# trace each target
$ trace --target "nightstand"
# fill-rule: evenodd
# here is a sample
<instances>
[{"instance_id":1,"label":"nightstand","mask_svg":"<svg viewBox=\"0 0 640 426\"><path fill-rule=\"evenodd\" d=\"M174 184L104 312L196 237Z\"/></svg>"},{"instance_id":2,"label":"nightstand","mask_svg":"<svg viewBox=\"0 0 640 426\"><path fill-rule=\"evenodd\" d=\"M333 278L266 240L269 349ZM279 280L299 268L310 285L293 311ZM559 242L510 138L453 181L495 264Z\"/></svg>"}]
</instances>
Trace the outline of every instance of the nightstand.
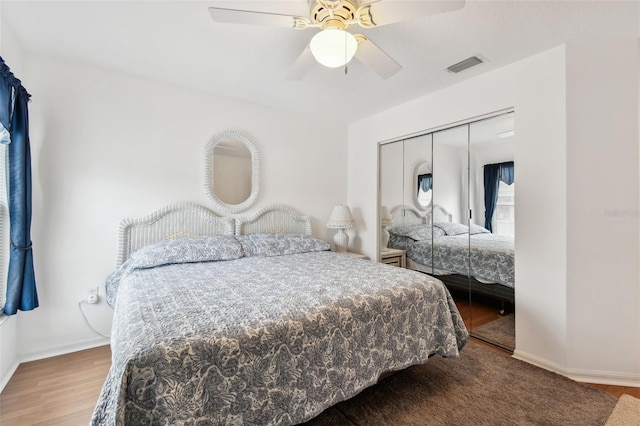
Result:
<instances>
[{"instance_id":1,"label":"nightstand","mask_svg":"<svg viewBox=\"0 0 640 426\"><path fill-rule=\"evenodd\" d=\"M357 253L348 252L340 253L351 257L360 259L369 260L369 257L365 255Z\"/></svg>"},{"instance_id":2,"label":"nightstand","mask_svg":"<svg viewBox=\"0 0 640 426\"><path fill-rule=\"evenodd\" d=\"M386 249L381 251L380 258L381 263L397 266L402 268L406 268L406 254L405 250L395 249Z\"/></svg>"}]
</instances>

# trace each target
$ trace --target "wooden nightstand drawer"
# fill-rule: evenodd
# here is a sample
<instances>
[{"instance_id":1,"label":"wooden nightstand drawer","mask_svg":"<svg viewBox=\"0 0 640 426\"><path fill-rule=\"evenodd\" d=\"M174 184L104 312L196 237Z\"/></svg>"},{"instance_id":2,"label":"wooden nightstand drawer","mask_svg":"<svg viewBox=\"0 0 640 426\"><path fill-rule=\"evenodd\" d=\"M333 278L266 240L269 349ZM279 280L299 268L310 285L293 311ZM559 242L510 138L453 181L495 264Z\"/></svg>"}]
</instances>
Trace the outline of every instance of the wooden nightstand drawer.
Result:
<instances>
[{"instance_id":1,"label":"wooden nightstand drawer","mask_svg":"<svg viewBox=\"0 0 640 426\"><path fill-rule=\"evenodd\" d=\"M406 254L404 250L394 249L386 249L381 252L380 258L380 262L387 264L404 268L406 267Z\"/></svg>"},{"instance_id":2,"label":"wooden nightstand drawer","mask_svg":"<svg viewBox=\"0 0 640 426\"><path fill-rule=\"evenodd\" d=\"M402 267L402 262L401 257L391 257L393 258L389 258L382 260L382 264L383 263L395 266Z\"/></svg>"}]
</instances>

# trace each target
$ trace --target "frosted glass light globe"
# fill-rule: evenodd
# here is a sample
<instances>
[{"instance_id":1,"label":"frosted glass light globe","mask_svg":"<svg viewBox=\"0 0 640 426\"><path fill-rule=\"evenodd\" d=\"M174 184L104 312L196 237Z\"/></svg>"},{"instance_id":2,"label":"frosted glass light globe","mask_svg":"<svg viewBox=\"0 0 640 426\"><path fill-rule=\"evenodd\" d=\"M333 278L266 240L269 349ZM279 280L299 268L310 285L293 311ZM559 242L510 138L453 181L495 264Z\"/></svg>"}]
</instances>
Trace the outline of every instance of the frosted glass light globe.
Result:
<instances>
[{"instance_id":1,"label":"frosted glass light globe","mask_svg":"<svg viewBox=\"0 0 640 426\"><path fill-rule=\"evenodd\" d=\"M353 35L343 30L333 28L329 28L317 33L312 39L309 46L314 58L321 64L327 67L334 68L343 66L350 62L354 55L357 49L357 41Z\"/></svg>"}]
</instances>

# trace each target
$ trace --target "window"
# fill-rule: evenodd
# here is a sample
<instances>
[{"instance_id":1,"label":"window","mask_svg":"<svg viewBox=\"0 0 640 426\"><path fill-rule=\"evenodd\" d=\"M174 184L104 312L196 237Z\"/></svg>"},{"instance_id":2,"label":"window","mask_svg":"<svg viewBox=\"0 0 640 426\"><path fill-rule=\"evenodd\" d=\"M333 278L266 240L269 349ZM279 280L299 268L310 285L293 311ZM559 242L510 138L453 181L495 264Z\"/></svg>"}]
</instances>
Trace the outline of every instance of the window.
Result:
<instances>
[{"instance_id":1,"label":"window","mask_svg":"<svg viewBox=\"0 0 640 426\"><path fill-rule=\"evenodd\" d=\"M498 188L498 197L493 218L493 229L495 234L502 235L507 235L514 236L515 232L515 183L508 185L500 180Z\"/></svg>"},{"instance_id":2,"label":"window","mask_svg":"<svg viewBox=\"0 0 640 426\"><path fill-rule=\"evenodd\" d=\"M417 201L419 206L426 207L431 203L432 196L432 192L433 178L431 171L430 173L431 168L430 164L426 162L422 162L416 169L416 173L419 173L420 168L427 168L428 166L429 173L417 174Z\"/></svg>"},{"instance_id":3,"label":"window","mask_svg":"<svg viewBox=\"0 0 640 426\"><path fill-rule=\"evenodd\" d=\"M432 195L432 191L430 188L429 190L425 192L422 188L419 188L418 191L418 197L417 195L418 202L421 206L426 207L431 203Z\"/></svg>"}]
</instances>

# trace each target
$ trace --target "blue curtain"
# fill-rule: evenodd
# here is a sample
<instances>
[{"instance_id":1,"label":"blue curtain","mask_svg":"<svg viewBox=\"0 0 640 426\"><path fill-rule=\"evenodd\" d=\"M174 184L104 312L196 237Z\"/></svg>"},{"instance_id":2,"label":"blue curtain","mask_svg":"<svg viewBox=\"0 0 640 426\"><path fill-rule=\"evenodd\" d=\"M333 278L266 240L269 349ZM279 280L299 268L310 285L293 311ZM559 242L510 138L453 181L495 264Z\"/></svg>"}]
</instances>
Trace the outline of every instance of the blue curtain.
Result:
<instances>
[{"instance_id":1,"label":"blue curtain","mask_svg":"<svg viewBox=\"0 0 640 426\"><path fill-rule=\"evenodd\" d=\"M430 174L426 174L418 175L418 193L420 192L420 188L425 193L429 191L432 187L432 174L428 173Z\"/></svg>"},{"instance_id":2,"label":"blue curtain","mask_svg":"<svg viewBox=\"0 0 640 426\"><path fill-rule=\"evenodd\" d=\"M514 162L507 162L503 163L500 163L500 180L506 184L509 185L513 184L514 180Z\"/></svg>"},{"instance_id":3,"label":"blue curtain","mask_svg":"<svg viewBox=\"0 0 640 426\"><path fill-rule=\"evenodd\" d=\"M8 143L7 152L7 173L8 201L10 220L10 248L9 267L7 279L7 292L4 313L8 315L16 314L17 310L31 310L38 307L38 300L35 279L30 228L32 211L31 198L31 163L29 133L28 104L30 96L20 81L11 72L0 56L0 123L8 133L9 138L3 138L2 143Z\"/></svg>"},{"instance_id":4,"label":"blue curtain","mask_svg":"<svg viewBox=\"0 0 640 426\"><path fill-rule=\"evenodd\" d=\"M496 164L489 164L484 166L484 191L485 213L485 228L492 232L492 219L497 205L499 182L502 181L509 185L511 185L514 181L514 161Z\"/></svg>"},{"instance_id":5,"label":"blue curtain","mask_svg":"<svg viewBox=\"0 0 640 426\"><path fill-rule=\"evenodd\" d=\"M492 226L492 220L497 202L500 170L500 165L498 164L484 165L484 192L485 214L485 223L484 227L493 233Z\"/></svg>"}]
</instances>

